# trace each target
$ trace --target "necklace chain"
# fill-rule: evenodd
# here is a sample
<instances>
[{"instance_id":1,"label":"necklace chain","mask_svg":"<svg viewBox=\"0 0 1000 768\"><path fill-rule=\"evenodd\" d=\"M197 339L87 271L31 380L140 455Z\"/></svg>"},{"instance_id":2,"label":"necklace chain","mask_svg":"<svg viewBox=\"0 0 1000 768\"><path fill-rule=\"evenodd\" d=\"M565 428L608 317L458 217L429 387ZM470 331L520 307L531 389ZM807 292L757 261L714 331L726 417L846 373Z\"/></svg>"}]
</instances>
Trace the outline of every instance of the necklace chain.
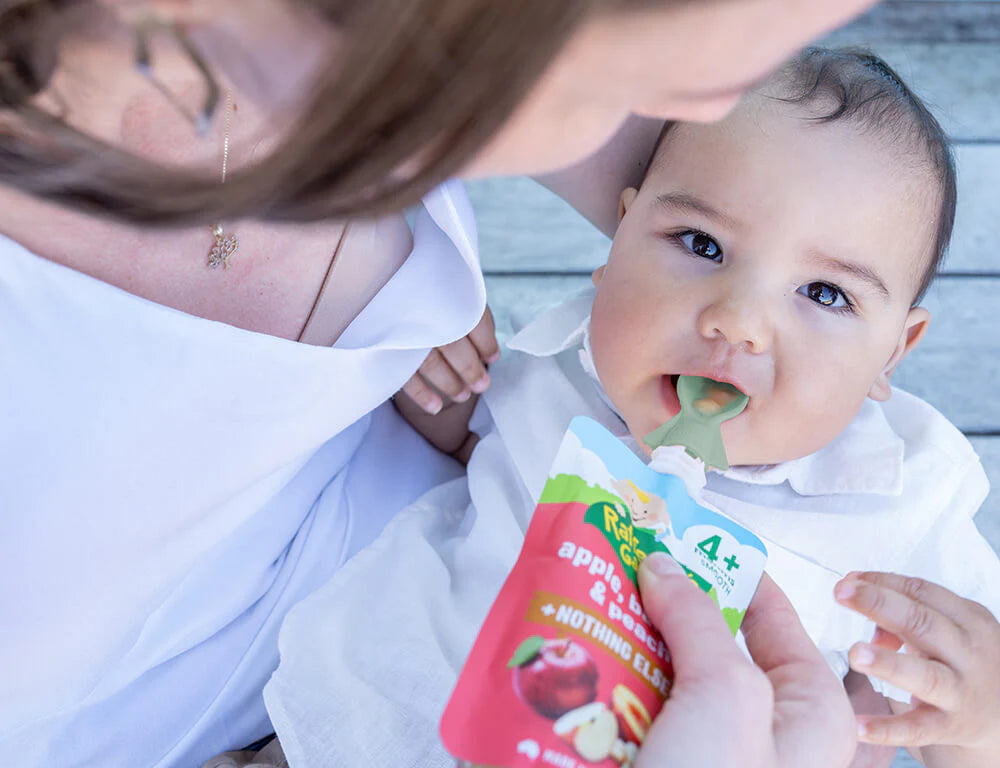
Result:
<instances>
[{"instance_id":1,"label":"necklace chain","mask_svg":"<svg viewBox=\"0 0 1000 768\"><path fill-rule=\"evenodd\" d=\"M226 98L226 103L224 113L223 158L222 156L221 183L224 184L226 180L228 161L230 134L230 125L232 109L231 91L227 91Z\"/></svg>"},{"instance_id":2,"label":"necklace chain","mask_svg":"<svg viewBox=\"0 0 1000 768\"><path fill-rule=\"evenodd\" d=\"M207 257L207 266L213 269L221 267L228 270L230 257L239 249L239 240L235 234L226 235L221 223L217 223L211 228L215 241ZM230 123L233 110L231 91L227 91L224 115L223 145L221 175L221 184L225 184L227 173L230 136Z\"/></svg>"}]
</instances>

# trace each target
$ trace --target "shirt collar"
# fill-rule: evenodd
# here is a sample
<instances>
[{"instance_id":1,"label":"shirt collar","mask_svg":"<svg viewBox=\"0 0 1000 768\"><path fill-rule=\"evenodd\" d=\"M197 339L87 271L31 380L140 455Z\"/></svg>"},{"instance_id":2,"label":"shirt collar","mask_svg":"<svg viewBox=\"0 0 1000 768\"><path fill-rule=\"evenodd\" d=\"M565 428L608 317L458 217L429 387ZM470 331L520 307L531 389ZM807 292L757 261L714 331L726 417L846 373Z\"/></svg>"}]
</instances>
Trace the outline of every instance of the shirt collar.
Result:
<instances>
[{"instance_id":1,"label":"shirt collar","mask_svg":"<svg viewBox=\"0 0 1000 768\"><path fill-rule=\"evenodd\" d=\"M858 414L843 432L830 443L817 451L801 458L773 465L732 467L721 474L731 479L754 485L779 485L786 482L798 494L804 496L862 493L885 495L902 494L904 441L892 428L881 409L875 402L866 399ZM601 385L590 353L589 332L590 312L595 291L591 288L540 315L517 333L507 344L509 348L537 357L553 356L572 348L578 348L580 362L604 402L616 410Z\"/></svg>"}]
</instances>

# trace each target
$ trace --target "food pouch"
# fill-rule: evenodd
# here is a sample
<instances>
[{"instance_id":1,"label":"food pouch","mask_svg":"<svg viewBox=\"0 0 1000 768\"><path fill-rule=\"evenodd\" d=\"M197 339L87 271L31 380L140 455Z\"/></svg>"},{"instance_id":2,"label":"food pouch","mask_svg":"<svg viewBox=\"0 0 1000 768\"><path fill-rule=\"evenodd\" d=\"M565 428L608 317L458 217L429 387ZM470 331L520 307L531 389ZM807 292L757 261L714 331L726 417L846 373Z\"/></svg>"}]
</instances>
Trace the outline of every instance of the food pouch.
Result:
<instances>
[{"instance_id":1,"label":"food pouch","mask_svg":"<svg viewBox=\"0 0 1000 768\"><path fill-rule=\"evenodd\" d=\"M735 635L765 566L766 550L759 538L698 500L704 466L678 446L656 449L649 467L599 423L580 416L572 421L561 445L529 527L521 553L483 625L445 711L440 730L445 747L464 764L505 767L543 765L573 768L632 766L639 745L670 691L672 672L669 651L643 612L636 583L638 563L652 551L667 552L683 566L690 578L716 601L727 624Z\"/></svg>"}]
</instances>

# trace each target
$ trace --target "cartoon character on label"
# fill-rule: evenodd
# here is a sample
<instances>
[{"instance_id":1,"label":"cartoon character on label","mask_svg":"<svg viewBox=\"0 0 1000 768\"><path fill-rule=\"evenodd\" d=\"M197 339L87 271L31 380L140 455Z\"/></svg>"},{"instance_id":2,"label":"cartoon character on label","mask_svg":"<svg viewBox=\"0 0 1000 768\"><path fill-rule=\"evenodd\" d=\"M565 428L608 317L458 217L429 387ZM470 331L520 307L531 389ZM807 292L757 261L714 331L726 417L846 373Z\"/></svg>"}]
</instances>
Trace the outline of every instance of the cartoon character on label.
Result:
<instances>
[{"instance_id":1,"label":"cartoon character on label","mask_svg":"<svg viewBox=\"0 0 1000 768\"><path fill-rule=\"evenodd\" d=\"M634 527L649 530L653 532L658 541L668 536L672 537L671 520L665 500L658 496L646 493L627 479L617 480L613 483L615 490L628 508L629 517Z\"/></svg>"}]
</instances>

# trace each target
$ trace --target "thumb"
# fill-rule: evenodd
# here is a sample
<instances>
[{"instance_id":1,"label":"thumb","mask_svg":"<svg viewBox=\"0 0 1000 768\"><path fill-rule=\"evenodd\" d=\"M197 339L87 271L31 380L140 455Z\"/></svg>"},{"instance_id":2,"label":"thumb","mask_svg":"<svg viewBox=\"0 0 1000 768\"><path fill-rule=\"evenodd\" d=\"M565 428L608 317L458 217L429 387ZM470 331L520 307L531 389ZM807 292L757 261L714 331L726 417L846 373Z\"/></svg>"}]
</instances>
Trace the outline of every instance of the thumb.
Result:
<instances>
[{"instance_id":1,"label":"thumb","mask_svg":"<svg viewBox=\"0 0 1000 768\"><path fill-rule=\"evenodd\" d=\"M667 766L698 766L762 765L757 758L770 752L767 742L771 732L770 709L766 706L770 689L765 678L740 651L715 602L697 587L675 561L663 552L646 557L639 569L639 585L645 613L660 632L670 652L675 676L669 697L647 732L638 756L636 768L663 768Z\"/></svg>"},{"instance_id":2,"label":"thumb","mask_svg":"<svg viewBox=\"0 0 1000 768\"><path fill-rule=\"evenodd\" d=\"M659 631L670 652L675 675L675 685L687 677L714 676L713 670L724 668L727 663L746 663L745 659L739 649L715 602L695 585L676 561L666 553L658 552L645 557L637 574L644 609L651 622Z\"/></svg>"}]
</instances>

